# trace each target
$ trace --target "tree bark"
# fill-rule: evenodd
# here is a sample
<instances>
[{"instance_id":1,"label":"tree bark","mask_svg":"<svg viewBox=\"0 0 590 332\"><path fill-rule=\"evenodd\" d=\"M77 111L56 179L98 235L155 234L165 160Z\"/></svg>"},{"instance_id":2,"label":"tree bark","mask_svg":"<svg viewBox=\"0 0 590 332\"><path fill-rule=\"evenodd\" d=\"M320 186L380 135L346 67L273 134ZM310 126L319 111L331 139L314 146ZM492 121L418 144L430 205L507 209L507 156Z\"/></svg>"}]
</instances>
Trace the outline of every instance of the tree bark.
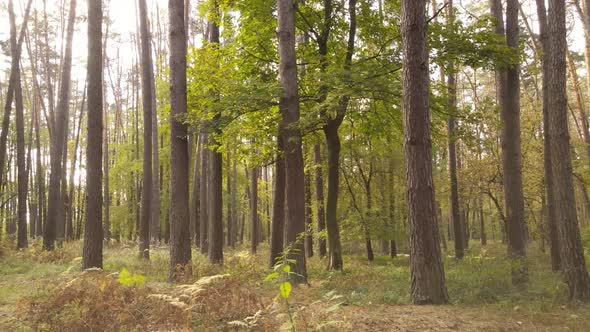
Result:
<instances>
[{"instance_id":1,"label":"tree bark","mask_svg":"<svg viewBox=\"0 0 590 332\"><path fill-rule=\"evenodd\" d=\"M187 126L184 122L187 112L186 41L186 33L184 23L184 5L183 0L169 0L168 5L169 9L170 43L170 135L171 148L170 179L170 202L169 206L170 216L170 281L180 281L192 275L189 221L188 194L189 165L187 137L188 133Z\"/></svg>"},{"instance_id":2,"label":"tree bark","mask_svg":"<svg viewBox=\"0 0 590 332\"><path fill-rule=\"evenodd\" d=\"M68 21L65 53L62 68L58 102L57 112L53 134L51 138L51 163L48 204L48 212L46 224L44 229L43 244L45 250L53 250L56 237L64 233L57 229L63 222L59 222L60 213L63 209L63 201L61 184L63 174L62 167L65 142L67 135L67 119L69 106L72 56L72 42L76 15L75 11L76 7L76 0L71 0Z\"/></svg>"},{"instance_id":3,"label":"tree bark","mask_svg":"<svg viewBox=\"0 0 590 332\"><path fill-rule=\"evenodd\" d=\"M543 158L544 164L544 180L547 212L546 217L551 257L551 263L553 271L558 271L560 268L560 255L555 206L552 164L551 147L551 139L549 127L549 93L548 88L550 76L550 71L548 55L549 53L549 44L548 35L549 29L547 19L547 14L544 0L536 0L541 45L543 52L542 62L543 74L542 82L543 98L543 124L544 146L544 154Z\"/></svg>"},{"instance_id":4,"label":"tree bark","mask_svg":"<svg viewBox=\"0 0 590 332\"><path fill-rule=\"evenodd\" d=\"M210 206L209 213L209 246L208 257L210 263L221 264L223 260L223 197L222 193L223 189L223 161L222 154L217 148L219 144L216 139L221 133L221 115L218 111L213 117L210 127L214 130L214 135L211 136L212 144L215 148L209 151L210 155L210 178L209 189L210 197L209 202ZM215 47L219 48L220 44L219 31L219 26L216 21L210 22L209 41ZM217 2L215 0L214 5L214 14L215 18L212 20L218 19L219 11Z\"/></svg>"},{"instance_id":5,"label":"tree bark","mask_svg":"<svg viewBox=\"0 0 590 332\"><path fill-rule=\"evenodd\" d=\"M461 260L464 256L463 237L461 233L462 228L460 223L459 198L457 171L456 141L457 137L456 122L455 116L457 103L456 90L457 89L456 78L455 65L451 62L448 69L447 84L448 89L447 93L448 97L447 102L448 111L450 115L447 123L449 139L448 144L449 174L450 178L451 198L450 196L451 205L450 218L453 225L454 234L455 258ZM454 21L453 4L452 0L447 2L449 24L452 28Z\"/></svg>"},{"instance_id":6,"label":"tree bark","mask_svg":"<svg viewBox=\"0 0 590 332\"><path fill-rule=\"evenodd\" d=\"M316 215L317 219L317 229L318 233L323 233L326 226L324 204L324 191L323 168L322 170L323 165L321 149L321 145L317 142L314 146L315 177L315 193L317 209ZM321 234L318 238L318 253L320 257L326 257L326 238Z\"/></svg>"},{"instance_id":7,"label":"tree bark","mask_svg":"<svg viewBox=\"0 0 590 332\"><path fill-rule=\"evenodd\" d=\"M549 52L547 58L549 62L548 106L549 112L549 129L551 137L550 146L551 150L555 209L560 247L561 259L561 269L569 289L570 299L586 301L590 300L590 279L587 272L576 212L572 171L571 151L568 124L566 82L566 62L565 55L566 43L565 2L558 0L549 0L549 7L548 24L549 30Z\"/></svg>"},{"instance_id":8,"label":"tree bark","mask_svg":"<svg viewBox=\"0 0 590 332\"><path fill-rule=\"evenodd\" d=\"M257 248L259 240L259 226L258 203L258 168L254 167L251 172L250 177L250 211L251 215L250 222L250 254L257 254Z\"/></svg>"},{"instance_id":9,"label":"tree bark","mask_svg":"<svg viewBox=\"0 0 590 332\"><path fill-rule=\"evenodd\" d=\"M273 212L271 230L271 244L269 265L272 267L279 262L279 260L282 255L284 244L285 209L285 181L286 183L285 172L284 145L282 129L280 123L277 135L277 156L275 164L275 171L273 205Z\"/></svg>"},{"instance_id":10,"label":"tree bark","mask_svg":"<svg viewBox=\"0 0 590 332\"><path fill-rule=\"evenodd\" d=\"M143 140L143 182L141 196L141 214L139 228L139 257L149 259L151 211L153 178L152 151L153 147L152 138L153 118L152 114L153 108L152 84L153 74L153 66L151 62L150 49L150 32L148 26L147 9L146 0L139 0L139 18L140 22L141 54L142 86L142 100L144 125Z\"/></svg>"},{"instance_id":11,"label":"tree bark","mask_svg":"<svg viewBox=\"0 0 590 332\"><path fill-rule=\"evenodd\" d=\"M403 79L404 139L406 171L408 218L410 235L411 300L415 304L440 304L449 302L445 282L444 270L441 258L440 244L436 216L433 185L430 130L429 95L428 49L426 43L426 0L403 0L401 28L403 56Z\"/></svg>"},{"instance_id":12,"label":"tree bark","mask_svg":"<svg viewBox=\"0 0 590 332\"><path fill-rule=\"evenodd\" d=\"M528 282L524 217L524 203L522 183L520 129L520 89L519 64L513 64L506 69L496 68L497 99L501 107L502 129L502 151L503 181L507 223L507 232L509 256L514 260L512 267L512 281L516 286ZM518 8L518 0L508 0L506 11L506 30L505 35L508 46L517 50L519 43ZM490 0L491 14L496 18L496 33L504 37L504 29L502 15L502 5L500 0Z\"/></svg>"},{"instance_id":13,"label":"tree bark","mask_svg":"<svg viewBox=\"0 0 590 332\"><path fill-rule=\"evenodd\" d=\"M200 197L199 230L200 240L199 238L200 245L199 245L201 254L206 254L208 251L208 217L209 209L208 205L209 165L209 155L210 157L208 146L209 142L208 138L206 121L202 126L201 141L202 139L201 152L201 164Z\"/></svg>"},{"instance_id":14,"label":"tree bark","mask_svg":"<svg viewBox=\"0 0 590 332\"><path fill-rule=\"evenodd\" d=\"M94 267L102 269L103 257L102 253L103 241L102 214L102 171L103 117L102 64L102 1L88 1L88 63L87 72L88 90L87 94L88 102L88 108L87 127L88 127L86 164L87 176L87 187L86 222L85 226L82 269Z\"/></svg>"}]
</instances>

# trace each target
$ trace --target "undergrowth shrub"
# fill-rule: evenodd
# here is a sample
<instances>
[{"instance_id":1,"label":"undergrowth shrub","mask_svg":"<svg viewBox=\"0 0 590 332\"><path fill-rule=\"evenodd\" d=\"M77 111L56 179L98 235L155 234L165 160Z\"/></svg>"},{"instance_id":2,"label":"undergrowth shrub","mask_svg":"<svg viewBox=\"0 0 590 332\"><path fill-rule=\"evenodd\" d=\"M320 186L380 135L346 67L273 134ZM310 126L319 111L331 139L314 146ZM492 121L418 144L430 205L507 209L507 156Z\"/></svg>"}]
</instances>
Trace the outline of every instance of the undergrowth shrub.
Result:
<instances>
[{"instance_id":1,"label":"undergrowth shrub","mask_svg":"<svg viewBox=\"0 0 590 332\"><path fill-rule=\"evenodd\" d=\"M38 296L26 298L19 303L18 315L24 324L36 331L104 331L174 329L186 326L187 314L180 308L148 297L151 291L148 287L128 287L118 282L115 275L100 271L87 271L70 280L64 280L51 287Z\"/></svg>"}]
</instances>

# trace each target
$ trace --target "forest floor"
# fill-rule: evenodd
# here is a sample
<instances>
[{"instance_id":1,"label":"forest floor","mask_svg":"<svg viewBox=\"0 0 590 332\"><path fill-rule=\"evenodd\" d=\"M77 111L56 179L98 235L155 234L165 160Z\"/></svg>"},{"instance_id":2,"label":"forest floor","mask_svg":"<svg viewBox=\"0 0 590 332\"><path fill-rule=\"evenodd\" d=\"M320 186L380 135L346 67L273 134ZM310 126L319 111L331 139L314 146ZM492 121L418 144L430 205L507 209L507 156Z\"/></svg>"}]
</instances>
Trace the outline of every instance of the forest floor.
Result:
<instances>
[{"instance_id":1,"label":"forest floor","mask_svg":"<svg viewBox=\"0 0 590 332\"><path fill-rule=\"evenodd\" d=\"M149 263L137 258L136 247L131 244L113 244L105 249L104 271L80 272L80 243L72 243L52 253L41 252L39 243L33 243L29 250L18 252L0 248L0 331L190 331L243 330L266 331L291 330L291 317L297 331L315 330L338 331L590 331L590 305L568 302L567 289L557 273L551 272L547 256L531 245L529 253L530 281L527 288L521 289L510 285L510 264L505 258L504 245L492 244L483 249L475 242L464 260L458 262L447 256L445 263L447 283L451 304L443 306L414 306L409 304L409 263L407 257L390 258L380 255L370 264L361 255L346 255L344 272L325 272L325 261L315 257L308 261L310 285L295 287L289 297L290 309L277 296L280 286L276 280L266 281L265 277L273 270L267 269L267 248L263 245L257 256L251 256L246 249L226 252L224 266L211 266L205 257L193 251L193 278L182 287L166 283L168 272L168 251L164 246L153 249ZM129 273L121 272L124 267Z\"/></svg>"}]
</instances>

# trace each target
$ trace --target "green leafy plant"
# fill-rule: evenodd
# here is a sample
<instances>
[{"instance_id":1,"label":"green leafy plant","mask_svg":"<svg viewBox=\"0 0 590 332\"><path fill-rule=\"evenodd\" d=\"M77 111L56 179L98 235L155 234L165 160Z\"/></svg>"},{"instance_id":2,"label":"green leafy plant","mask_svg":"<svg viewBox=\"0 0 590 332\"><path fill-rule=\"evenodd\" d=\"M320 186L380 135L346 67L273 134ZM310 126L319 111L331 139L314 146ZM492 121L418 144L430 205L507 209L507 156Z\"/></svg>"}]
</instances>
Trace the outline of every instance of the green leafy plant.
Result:
<instances>
[{"instance_id":1,"label":"green leafy plant","mask_svg":"<svg viewBox=\"0 0 590 332\"><path fill-rule=\"evenodd\" d=\"M143 275L137 274L131 274L127 269L123 267L120 272L117 281L121 284L128 287L133 286L139 287L143 285L145 282L145 278Z\"/></svg>"},{"instance_id":2,"label":"green leafy plant","mask_svg":"<svg viewBox=\"0 0 590 332\"><path fill-rule=\"evenodd\" d=\"M295 325L292 311L290 307L289 300L292 290L292 285L289 278L295 273L291 271L291 264L296 264L296 261L292 259L288 259L287 254L291 248L288 247L277 260L277 262L274 267L274 271L266 276L265 281L278 280L279 282L279 291L276 298L279 299L283 299L288 317L289 317L289 321L284 324L281 330L288 330L295 331Z\"/></svg>"}]
</instances>

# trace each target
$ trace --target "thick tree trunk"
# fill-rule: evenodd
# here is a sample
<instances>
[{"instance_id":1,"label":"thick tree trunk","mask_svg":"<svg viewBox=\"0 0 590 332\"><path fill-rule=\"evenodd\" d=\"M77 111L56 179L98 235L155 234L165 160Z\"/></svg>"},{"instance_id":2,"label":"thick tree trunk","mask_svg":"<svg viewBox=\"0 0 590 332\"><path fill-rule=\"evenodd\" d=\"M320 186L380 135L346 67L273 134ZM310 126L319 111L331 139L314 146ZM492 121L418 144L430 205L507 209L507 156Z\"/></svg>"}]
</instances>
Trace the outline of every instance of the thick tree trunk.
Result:
<instances>
[{"instance_id":1,"label":"thick tree trunk","mask_svg":"<svg viewBox=\"0 0 590 332\"><path fill-rule=\"evenodd\" d=\"M152 69L149 71L152 96L152 170L153 168L152 181L151 208L150 217L150 235L151 241L155 243L159 241L161 237L160 230L160 215L161 211L160 186L159 174L160 166L159 158L158 131L158 120L156 94L154 75L154 70ZM152 68L153 63L152 56L151 47L150 49L148 62L152 65L149 67ZM151 46L151 39L150 41L150 46Z\"/></svg>"},{"instance_id":2,"label":"thick tree trunk","mask_svg":"<svg viewBox=\"0 0 590 332\"><path fill-rule=\"evenodd\" d=\"M192 275L189 221L188 192L189 166L187 137L188 133L187 126L184 122L187 112L186 41L186 33L184 25L184 5L183 0L169 0L168 5L169 9L170 43L170 135L171 148L170 179L170 202L169 206L170 216L170 280L179 281Z\"/></svg>"},{"instance_id":3,"label":"thick tree trunk","mask_svg":"<svg viewBox=\"0 0 590 332\"><path fill-rule=\"evenodd\" d=\"M86 165L87 175L87 193L86 222L84 236L83 261L82 265L83 269L94 267L102 268L103 258L102 252L103 244L102 213L102 168L103 120L102 63L102 1L88 1L88 63L87 72L88 90L87 94L88 102L88 111L87 128L88 126Z\"/></svg>"},{"instance_id":4,"label":"thick tree trunk","mask_svg":"<svg viewBox=\"0 0 590 332\"><path fill-rule=\"evenodd\" d=\"M551 150L555 209L560 246L561 260L561 269L569 289L570 298L576 300L590 300L590 280L585 264L584 251L582 246L575 204L572 170L571 151L568 124L566 82L566 61L565 56L566 42L565 3L560 0L549 0L549 7L548 24L549 30L549 50L548 57L549 79L548 88L549 130L551 137L550 148Z\"/></svg>"},{"instance_id":5,"label":"thick tree trunk","mask_svg":"<svg viewBox=\"0 0 590 332\"><path fill-rule=\"evenodd\" d=\"M431 143L430 136L428 50L426 44L426 0L403 0L401 30L403 50L403 90L405 155L406 165L407 198L410 241L411 298L414 304L440 304L449 302L445 282L444 270L441 258L440 245L436 216L432 172Z\"/></svg>"},{"instance_id":6,"label":"thick tree trunk","mask_svg":"<svg viewBox=\"0 0 590 332\"><path fill-rule=\"evenodd\" d=\"M291 0L277 0L279 53L279 76L283 92L280 101L280 107L284 129L286 177L286 204L288 214L286 220L286 244L291 249L288 254L288 258L296 261L291 267L291 271L296 272L291 275L291 280L296 283L307 283L307 276L306 261L304 253L304 245L301 237L305 230L305 220L304 216L305 206L305 196L303 179L304 175L304 169L302 149L302 135L299 126L300 113L299 106L298 83L295 47L295 9Z\"/></svg>"},{"instance_id":7,"label":"thick tree trunk","mask_svg":"<svg viewBox=\"0 0 590 332\"><path fill-rule=\"evenodd\" d=\"M317 209L316 215L317 219L317 229L318 233L323 233L326 226L324 204L324 192L323 167L322 155L321 150L321 146L318 142L314 146L315 177L315 194ZM318 240L318 252L320 257L326 257L326 240L324 236L320 236Z\"/></svg>"},{"instance_id":8,"label":"thick tree trunk","mask_svg":"<svg viewBox=\"0 0 590 332\"><path fill-rule=\"evenodd\" d=\"M148 26L147 9L146 0L139 0L139 11L141 46L142 93L143 121L144 119L143 138L143 182L141 196L141 214L139 228L139 257L149 259L150 241L150 232L152 193L153 180L152 155L153 144L152 138L153 118L152 114L153 108L152 84L153 74L153 66L151 62L150 49L150 34Z\"/></svg>"}]
</instances>

